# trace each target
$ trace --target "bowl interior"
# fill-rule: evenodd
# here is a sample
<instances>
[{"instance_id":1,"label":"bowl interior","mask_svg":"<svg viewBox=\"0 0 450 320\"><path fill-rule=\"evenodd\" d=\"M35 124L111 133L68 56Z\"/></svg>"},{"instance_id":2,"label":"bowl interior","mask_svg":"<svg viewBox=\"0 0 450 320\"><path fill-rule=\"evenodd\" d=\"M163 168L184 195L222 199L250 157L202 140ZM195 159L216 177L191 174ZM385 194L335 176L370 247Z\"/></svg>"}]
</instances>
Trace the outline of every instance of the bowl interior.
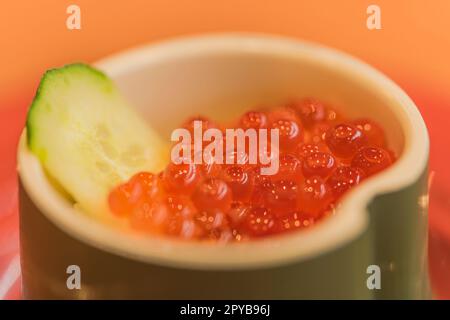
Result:
<instances>
[{"instance_id":1,"label":"bowl interior","mask_svg":"<svg viewBox=\"0 0 450 320\"><path fill-rule=\"evenodd\" d=\"M190 116L202 114L219 120L228 120L255 106L275 106L293 98L312 97L320 98L336 107L350 117L369 117L379 122L384 127L391 148L399 155L403 148L405 139L400 120L393 107L399 103L391 98L389 91L378 88L355 70L328 56L316 52L312 55L278 50L263 50L257 46L243 44L234 48L218 46L207 50L186 51L175 57L161 57L156 64L152 59L116 73L114 66L98 64L113 77L126 97L136 106L152 125L168 139L172 130L178 127Z\"/></svg>"}]
</instances>

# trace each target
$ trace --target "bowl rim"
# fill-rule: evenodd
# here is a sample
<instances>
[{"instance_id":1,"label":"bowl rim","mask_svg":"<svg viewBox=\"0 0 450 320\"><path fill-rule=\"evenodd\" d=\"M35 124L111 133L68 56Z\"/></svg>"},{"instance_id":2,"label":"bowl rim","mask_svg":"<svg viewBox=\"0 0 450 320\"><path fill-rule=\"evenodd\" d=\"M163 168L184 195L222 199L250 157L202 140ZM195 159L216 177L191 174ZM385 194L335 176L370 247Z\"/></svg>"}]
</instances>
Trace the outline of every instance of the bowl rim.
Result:
<instances>
[{"instance_id":1,"label":"bowl rim","mask_svg":"<svg viewBox=\"0 0 450 320\"><path fill-rule=\"evenodd\" d=\"M138 68L143 64L160 63L168 59L175 59L192 55L220 53L224 51L256 53L262 50L266 53L288 57L307 58L325 64L331 68L339 68L364 81L393 101L393 111L402 127L405 140L403 153L391 167L352 190L341 201L339 213L326 219L312 228L299 232L248 242L227 245L190 242L141 236L117 231L83 214L67 202L49 182L38 160L27 148L25 128L22 134L18 149L18 173L25 192L44 216L72 237L97 248L120 256L147 263L180 268L225 270L234 269L265 268L295 261L300 261L322 255L347 244L362 234L369 224L367 205L377 195L396 191L414 183L427 168L429 145L427 129L415 104L398 85L374 68L349 55L324 46L294 39L257 34L237 34L233 33L185 37L156 44L149 44L115 54L99 61L94 65L114 79L122 73Z\"/></svg>"}]
</instances>

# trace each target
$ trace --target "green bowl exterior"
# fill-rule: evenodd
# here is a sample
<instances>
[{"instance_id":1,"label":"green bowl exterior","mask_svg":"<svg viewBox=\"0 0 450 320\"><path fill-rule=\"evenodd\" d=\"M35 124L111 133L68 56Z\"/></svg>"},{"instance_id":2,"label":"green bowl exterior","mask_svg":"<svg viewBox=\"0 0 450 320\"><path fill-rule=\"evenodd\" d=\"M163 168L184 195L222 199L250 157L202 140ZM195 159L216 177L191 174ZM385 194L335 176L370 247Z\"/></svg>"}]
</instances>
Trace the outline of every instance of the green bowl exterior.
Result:
<instances>
[{"instance_id":1,"label":"green bowl exterior","mask_svg":"<svg viewBox=\"0 0 450 320\"><path fill-rule=\"evenodd\" d=\"M373 260L380 266L382 275L382 290L377 290L374 297L380 299L426 299L431 297L428 268L428 166L415 183L399 191L378 196L368 205L374 253Z\"/></svg>"},{"instance_id":2,"label":"green bowl exterior","mask_svg":"<svg viewBox=\"0 0 450 320\"><path fill-rule=\"evenodd\" d=\"M345 245L310 259L288 263L274 267L264 267L245 270L194 270L147 263L124 257L95 247L72 237L53 224L36 206L20 183L20 211L21 261L24 298L29 299L378 299L429 298L427 268L427 209L418 200L427 190L427 170L418 181L403 189L393 193L377 196L368 206L370 217L369 227L358 237ZM78 265L81 270L81 289L68 289L66 284L68 277L66 270L69 265ZM367 280L370 275L366 272L369 265L378 265L381 270L381 289L368 289Z\"/></svg>"}]
</instances>

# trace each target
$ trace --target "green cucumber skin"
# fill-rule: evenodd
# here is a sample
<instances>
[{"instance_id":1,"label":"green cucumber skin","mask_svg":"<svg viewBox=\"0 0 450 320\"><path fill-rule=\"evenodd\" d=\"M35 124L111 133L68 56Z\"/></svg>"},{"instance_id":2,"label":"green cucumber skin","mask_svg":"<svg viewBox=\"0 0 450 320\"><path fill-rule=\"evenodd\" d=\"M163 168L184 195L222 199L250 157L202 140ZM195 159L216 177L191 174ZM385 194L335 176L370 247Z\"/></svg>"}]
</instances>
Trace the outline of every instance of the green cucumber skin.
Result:
<instances>
[{"instance_id":1,"label":"green cucumber skin","mask_svg":"<svg viewBox=\"0 0 450 320\"><path fill-rule=\"evenodd\" d=\"M42 100L48 85L51 85L52 80L56 77L63 76L68 73L79 72L87 72L99 78L99 83L105 83L105 92L111 92L115 89L115 85L108 76L99 70L94 68L87 64L83 63L74 63L72 64L68 64L62 67L47 70L42 77L33 100L29 108L26 119L26 129L27 141L29 149L38 156L41 162L45 162L46 158L46 154L45 150L39 149L34 140L36 130L39 130L34 125L34 115L39 112L44 102Z\"/></svg>"},{"instance_id":2,"label":"green cucumber skin","mask_svg":"<svg viewBox=\"0 0 450 320\"><path fill-rule=\"evenodd\" d=\"M123 97L113 81L105 74L86 64L78 63L47 71L43 76L27 115L26 126L28 148L37 157L46 173L51 178L66 192L83 211L91 215L106 217L108 209L107 198L110 190L118 184L128 179L134 174L141 171L158 172L164 168L167 162L166 155L168 146Z\"/></svg>"}]
</instances>

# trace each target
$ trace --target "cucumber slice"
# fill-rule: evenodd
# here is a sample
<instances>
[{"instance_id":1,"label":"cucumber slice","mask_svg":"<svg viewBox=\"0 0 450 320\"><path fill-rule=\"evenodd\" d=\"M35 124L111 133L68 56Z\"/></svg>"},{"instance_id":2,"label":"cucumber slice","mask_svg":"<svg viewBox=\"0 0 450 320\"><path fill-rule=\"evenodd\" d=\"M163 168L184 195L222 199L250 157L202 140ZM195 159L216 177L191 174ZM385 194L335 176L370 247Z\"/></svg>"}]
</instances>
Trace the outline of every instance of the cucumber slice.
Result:
<instances>
[{"instance_id":1,"label":"cucumber slice","mask_svg":"<svg viewBox=\"0 0 450 320\"><path fill-rule=\"evenodd\" d=\"M167 147L157 135L122 97L112 81L103 73L85 64L72 64L60 68L47 71L43 77L28 113L26 125L29 149L37 156L48 174L69 194L83 211L96 216L104 216L108 210L107 197L109 192L114 186L130 177L137 172L142 171L159 172L167 162Z\"/></svg>"}]
</instances>

